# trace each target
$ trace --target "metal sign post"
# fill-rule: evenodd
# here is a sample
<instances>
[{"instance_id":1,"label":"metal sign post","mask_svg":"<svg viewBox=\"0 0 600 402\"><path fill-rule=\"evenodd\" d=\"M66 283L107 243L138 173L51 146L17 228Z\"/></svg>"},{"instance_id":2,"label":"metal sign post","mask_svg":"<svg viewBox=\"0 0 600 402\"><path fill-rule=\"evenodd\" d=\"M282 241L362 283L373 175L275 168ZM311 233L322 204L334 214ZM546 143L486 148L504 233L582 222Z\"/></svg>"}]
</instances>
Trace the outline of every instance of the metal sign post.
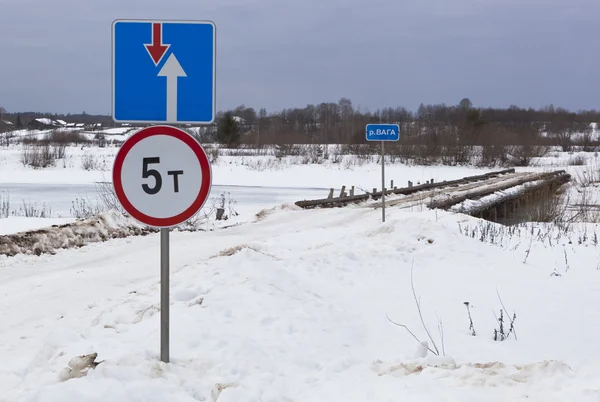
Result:
<instances>
[{"instance_id":1,"label":"metal sign post","mask_svg":"<svg viewBox=\"0 0 600 402\"><path fill-rule=\"evenodd\" d=\"M170 277L170 263L169 236L170 228L160 228L160 246L161 262L160 264L161 274L161 328L160 349L161 361L168 363L170 354L169 346L170 342L169 338L170 332L169 324L170 322L170 287L169 283Z\"/></svg>"},{"instance_id":2,"label":"metal sign post","mask_svg":"<svg viewBox=\"0 0 600 402\"><path fill-rule=\"evenodd\" d=\"M209 195L212 177L210 162L203 149L196 139L186 132L172 126L151 126L135 133L125 141L116 156L113 169L113 184L116 196L127 213L143 224L160 229L161 307L161 360L169 363L169 296L170 254L169 233L170 229L190 219L201 209Z\"/></svg>"},{"instance_id":3,"label":"metal sign post","mask_svg":"<svg viewBox=\"0 0 600 402\"><path fill-rule=\"evenodd\" d=\"M382 222L385 222L385 165L384 161L385 157L384 145L385 141L381 141L381 164L382 186Z\"/></svg>"},{"instance_id":4,"label":"metal sign post","mask_svg":"<svg viewBox=\"0 0 600 402\"><path fill-rule=\"evenodd\" d=\"M212 21L137 20L115 20L112 25L112 117L115 122L149 124L211 124L216 118L216 26ZM168 363L170 359L169 337L170 321L169 279L170 275L170 228L189 220L202 208L210 192L212 176L209 160L199 142L185 131L166 125L147 127L134 134L124 142L115 159L113 170L113 184L116 196L126 212L138 221L149 226L160 228L160 268L161 288L160 351L161 361Z\"/></svg>"},{"instance_id":5,"label":"metal sign post","mask_svg":"<svg viewBox=\"0 0 600 402\"><path fill-rule=\"evenodd\" d=\"M387 141L399 141L400 135L398 124L368 124L366 127L366 141L381 141L381 165L382 187L382 193L381 197L382 201L382 222L385 222L385 152L384 143Z\"/></svg>"}]
</instances>

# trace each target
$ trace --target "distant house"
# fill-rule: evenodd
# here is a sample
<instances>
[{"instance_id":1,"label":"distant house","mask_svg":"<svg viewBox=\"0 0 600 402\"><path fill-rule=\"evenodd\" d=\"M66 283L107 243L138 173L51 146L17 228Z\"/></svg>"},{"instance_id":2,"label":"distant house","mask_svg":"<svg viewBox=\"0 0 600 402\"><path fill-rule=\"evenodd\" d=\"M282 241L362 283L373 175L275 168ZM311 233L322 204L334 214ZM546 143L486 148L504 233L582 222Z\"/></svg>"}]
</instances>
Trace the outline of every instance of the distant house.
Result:
<instances>
[{"instance_id":1,"label":"distant house","mask_svg":"<svg viewBox=\"0 0 600 402\"><path fill-rule=\"evenodd\" d=\"M0 132L11 131L15 129L15 124L7 120L0 120Z\"/></svg>"},{"instance_id":2,"label":"distant house","mask_svg":"<svg viewBox=\"0 0 600 402\"><path fill-rule=\"evenodd\" d=\"M92 130L98 130L102 128L102 123L89 123L86 128Z\"/></svg>"},{"instance_id":3,"label":"distant house","mask_svg":"<svg viewBox=\"0 0 600 402\"><path fill-rule=\"evenodd\" d=\"M61 127L64 125L58 122L58 121L47 118L36 118L29 122L28 127L30 129L51 129Z\"/></svg>"}]
</instances>

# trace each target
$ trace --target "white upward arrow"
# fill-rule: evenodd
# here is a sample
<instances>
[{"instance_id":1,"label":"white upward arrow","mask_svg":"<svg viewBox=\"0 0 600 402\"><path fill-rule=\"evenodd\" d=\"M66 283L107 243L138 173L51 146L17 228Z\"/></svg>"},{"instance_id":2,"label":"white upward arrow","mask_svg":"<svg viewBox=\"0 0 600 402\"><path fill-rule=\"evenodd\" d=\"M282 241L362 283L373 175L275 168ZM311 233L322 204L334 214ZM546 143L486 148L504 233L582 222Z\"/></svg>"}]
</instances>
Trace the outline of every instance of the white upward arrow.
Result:
<instances>
[{"instance_id":1,"label":"white upward arrow","mask_svg":"<svg viewBox=\"0 0 600 402\"><path fill-rule=\"evenodd\" d=\"M173 53L171 54L157 75L166 77L167 85L167 122L177 122L177 93L178 77L188 77Z\"/></svg>"}]
</instances>

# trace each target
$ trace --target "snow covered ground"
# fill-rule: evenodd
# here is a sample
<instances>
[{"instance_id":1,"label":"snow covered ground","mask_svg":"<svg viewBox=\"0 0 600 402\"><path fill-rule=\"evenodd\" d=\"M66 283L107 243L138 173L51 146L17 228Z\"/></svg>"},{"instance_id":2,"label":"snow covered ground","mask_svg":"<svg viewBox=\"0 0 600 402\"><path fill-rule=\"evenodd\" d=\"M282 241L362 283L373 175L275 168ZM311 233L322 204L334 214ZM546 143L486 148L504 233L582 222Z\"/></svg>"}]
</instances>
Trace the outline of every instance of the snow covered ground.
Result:
<instances>
[{"instance_id":1,"label":"snow covered ground","mask_svg":"<svg viewBox=\"0 0 600 402\"><path fill-rule=\"evenodd\" d=\"M155 234L115 239L78 248L58 250L56 254L0 256L0 402L108 401L123 402L209 401L306 402L315 401L600 401L600 345L595 341L600 327L600 267L598 224L535 224L509 228L451 212L387 209L386 223L381 224L381 211L355 206L328 210L300 210L285 203L327 195L327 187L380 187L380 165L346 156L340 163L304 164L301 157L220 156L212 166L215 186L267 186L254 192L246 187L235 208L244 215L235 226L208 232L173 232L171 236L171 364L160 363L159 237ZM65 203L74 188L93 188L93 183L110 179L111 162L118 148L67 147L67 157L50 168L37 170L20 165L20 147L0 148L0 190L7 187L18 198L30 193L29 201ZM542 171L565 169L577 179L568 192L576 197L587 191L596 197L598 168L594 153L582 154L584 166L573 166L576 155L560 154L534 160L534 165L517 171ZM491 171L474 167L408 166L397 163L386 166L386 177L402 187L407 181L448 180ZM71 358L96 352L101 363L82 378L60 381ZM31 229L60 221L13 217L0 219L0 227ZM502 308L506 333L514 313L514 332L504 341L492 340ZM415 304L410 274L424 319L435 343L428 339ZM385 318L405 325L441 357L428 351L405 330ZM83 170L85 159L93 158L95 169ZM469 327L468 301L475 333Z\"/></svg>"},{"instance_id":2,"label":"snow covered ground","mask_svg":"<svg viewBox=\"0 0 600 402\"><path fill-rule=\"evenodd\" d=\"M600 345L596 342L600 316L595 307L600 303L600 272L590 257L597 254L597 247L560 240L552 248L524 232L497 245L464 234L481 227L477 219L449 213L414 213L390 208L386 224L381 224L379 211L357 208L310 211L278 207L255 222L215 232L172 234L171 364L159 363L159 253L157 235L114 240L38 257L20 255L0 260L0 313L4 319L0 331L0 400L11 401L220 401L482 401L600 401ZM409 333L386 319L405 324L422 340L426 340L411 290L411 269L414 265L414 289L420 297L423 317L443 357L427 353ZM59 376L72 357L95 352L102 363L82 378L59 382ZM515 335L502 342L491 339L501 307L498 290L510 316L516 311ZM476 335L471 334L465 302L469 302ZM563 247L567 249L570 269L564 267ZM443 325L443 344L438 331L438 316Z\"/></svg>"}]
</instances>

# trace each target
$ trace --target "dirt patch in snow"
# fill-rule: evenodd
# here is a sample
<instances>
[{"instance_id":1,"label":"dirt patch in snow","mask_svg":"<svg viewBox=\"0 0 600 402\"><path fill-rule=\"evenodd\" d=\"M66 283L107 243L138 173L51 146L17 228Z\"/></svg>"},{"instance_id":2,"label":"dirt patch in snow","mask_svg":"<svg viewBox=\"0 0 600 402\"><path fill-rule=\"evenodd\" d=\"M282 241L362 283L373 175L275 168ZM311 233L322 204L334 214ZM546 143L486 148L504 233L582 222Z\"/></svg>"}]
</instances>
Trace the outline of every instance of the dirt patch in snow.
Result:
<instances>
[{"instance_id":1,"label":"dirt patch in snow","mask_svg":"<svg viewBox=\"0 0 600 402\"><path fill-rule=\"evenodd\" d=\"M91 243L105 241L111 239L139 235L145 235L157 232L157 229L144 226L130 218L113 211L92 218L32 231L23 232L0 236L0 254L11 256L19 254L31 254L40 255L46 253L53 253L59 249L78 247Z\"/></svg>"},{"instance_id":2,"label":"dirt patch in snow","mask_svg":"<svg viewBox=\"0 0 600 402\"><path fill-rule=\"evenodd\" d=\"M240 245L228 248L221 251L217 254L212 256L211 258L231 256L242 250L247 248L256 252L260 252L256 248L243 244L245 245Z\"/></svg>"},{"instance_id":3,"label":"dirt patch in snow","mask_svg":"<svg viewBox=\"0 0 600 402\"><path fill-rule=\"evenodd\" d=\"M509 365L498 362L457 364L452 361L443 361L443 358L438 358L439 361L429 361L425 358L415 362L403 362L396 364L385 364L379 360L374 362L373 368L379 376L386 375L413 375L425 373L435 374L437 378L449 376L451 372L466 383L496 386L499 382L510 383L525 383L535 378L546 377L551 377L559 374L568 376L574 372L570 367L561 361L545 361L521 365Z\"/></svg>"},{"instance_id":4,"label":"dirt patch in snow","mask_svg":"<svg viewBox=\"0 0 600 402\"><path fill-rule=\"evenodd\" d=\"M264 209L255 214L256 219L256 223L264 220L268 217L276 212L281 211L286 211L301 210L303 209L292 204L282 204L282 205L266 209Z\"/></svg>"}]
</instances>

